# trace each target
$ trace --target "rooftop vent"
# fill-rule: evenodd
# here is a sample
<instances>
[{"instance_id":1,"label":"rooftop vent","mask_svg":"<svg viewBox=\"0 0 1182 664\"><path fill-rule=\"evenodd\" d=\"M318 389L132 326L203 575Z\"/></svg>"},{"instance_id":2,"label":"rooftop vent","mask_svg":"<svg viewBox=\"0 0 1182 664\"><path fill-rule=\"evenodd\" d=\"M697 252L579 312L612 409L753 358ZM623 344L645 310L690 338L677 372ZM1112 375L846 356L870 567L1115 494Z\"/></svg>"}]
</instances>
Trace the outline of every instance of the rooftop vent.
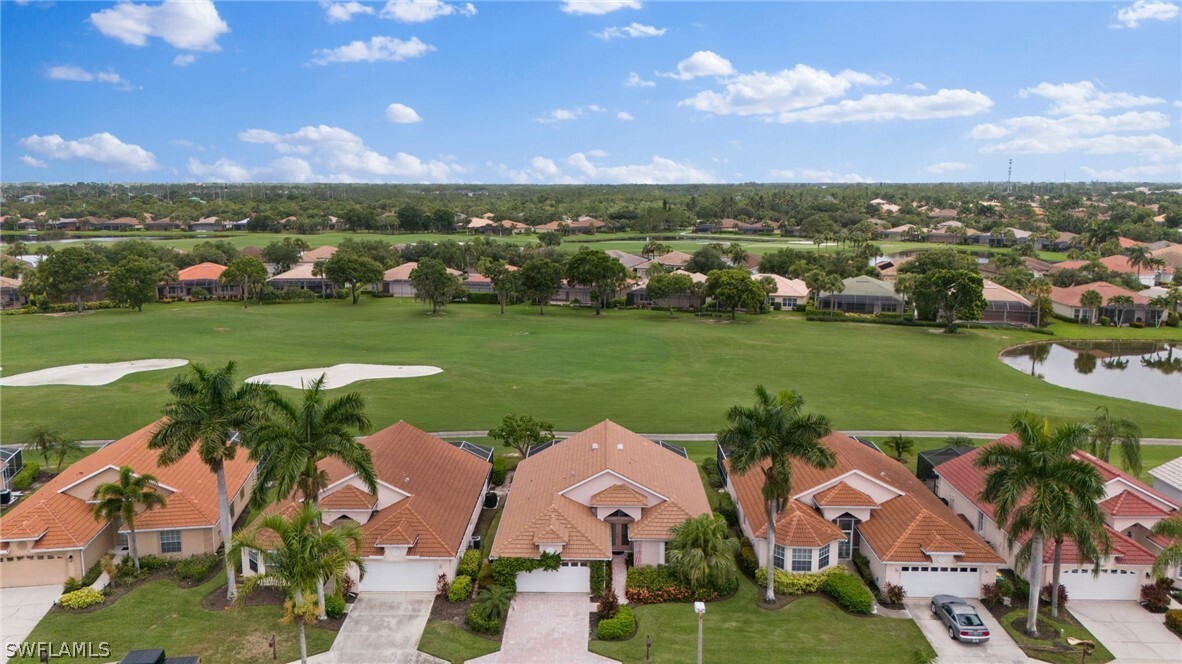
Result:
<instances>
[{"instance_id":1,"label":"rooftop vent","mask_svg":"<svg viewBox=\"0 0 1182 664\"><path fill-rule=\"evenodd\" d=\"M592 443L591 445L591 449L593 450L597 450L599 447L598 443Z\"/></svg>"},{"instance_id":2,"label":"rooftop vent","mask_svg":"<svg viewBox=\"0 0 1182 664\"><path fill-rule=\"evenodd\" d=\"M624 449L624 445L622 443L618 443L616 446L617 451L618 450L622 450Z\"/></svg>"}]
</instances>

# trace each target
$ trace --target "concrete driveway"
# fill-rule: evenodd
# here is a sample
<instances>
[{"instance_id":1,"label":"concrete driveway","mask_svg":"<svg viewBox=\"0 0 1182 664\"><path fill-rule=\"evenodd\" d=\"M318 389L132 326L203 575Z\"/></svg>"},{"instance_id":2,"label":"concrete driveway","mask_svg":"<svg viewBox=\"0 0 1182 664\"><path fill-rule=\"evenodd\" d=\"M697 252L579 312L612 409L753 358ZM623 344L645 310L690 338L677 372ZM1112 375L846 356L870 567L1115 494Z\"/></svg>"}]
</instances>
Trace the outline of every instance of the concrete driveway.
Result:
<instances>
[{"instance_id":1,"label":"concrete driveway","mask_svg":"<svg viewBox=\"0 0 1182 664\"><path fill-rule=\"evenodd\" d=\"M435 598L434 592L363 592L354 603L329 652L316 658L318 662L332 662L338 664L415 664L424 660L418 651L418 646Z\"/></svg>"},{"instance_id":2,"label":"concrete driveway","mask_svg":"<svg viewBox=\"0 0 1182 664\"><path fill-rule=\"evenodd\" d=\"M62 593L62 584L55 585L36 586L0 589L0 646L3 650L0 654L0 662L8 662L8 644L23 642Z\"/></svg>"},{"instance_id":3,"label":"concrete driveway","mask_svg":"<svg viewBox=\"0 0 1182 664\"><path fill-rule=\"evenodd\" d=\"M976 600L965 600L976 608L978 615L990 630L990 640L981 644L967 644L950 638L942 621L930 611L930 601L926 599L910 599L904 601L907 610L936 651L940 664L1000 664L1005 663L1024 664L1029 661L1025 654L1009 635L985 608Z\"/></svg>"},{"instance_id":4,"label":"concrete driveway","mask_svg":"<svg viewBox=\"0 0 1182 664\"><path fill-rule=\"evenodd\" d=\"M1118 664L1143 664L1176 663L1182 661L1182 642L1164 626L1164 615L1150 613L1133 601L1071 600L1067 608L1113 655Z\"/></svg>"},{"instance_id":5,"label":"concrete driveway","mask_svg":"<svg viewBox=\"0 0 1182 664\"><path fill-rule=\"evenodd\" d=\"M595 609L587 593L526 593L517 593L513 600L506 622L500 651L469 661L473 664L616 664L614 660L589 652L588 647L590 624L589 614Z\"/></svg>"}]
</instances>

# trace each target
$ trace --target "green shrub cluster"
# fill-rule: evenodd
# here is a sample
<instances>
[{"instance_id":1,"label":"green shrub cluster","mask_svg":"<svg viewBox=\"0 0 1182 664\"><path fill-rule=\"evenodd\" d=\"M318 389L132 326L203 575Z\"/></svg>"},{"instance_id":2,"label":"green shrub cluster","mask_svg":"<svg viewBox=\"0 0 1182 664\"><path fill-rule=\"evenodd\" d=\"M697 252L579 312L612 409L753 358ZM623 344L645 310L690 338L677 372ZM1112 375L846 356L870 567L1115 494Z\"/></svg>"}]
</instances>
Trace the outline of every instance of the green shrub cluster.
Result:
<instances>
[{"instance_id":1,"label":"green shrub cluster","mask_svg":"<svg viewBox=\"0 0 1182 664\"><path fill-rule=\"evenodd\" d=\"M717 495L718 504L714 511L719 515L723 517L730 528L738 528L738 513L734 502L729 493L724 492Z\"/></svg>"},{"instance_id":2,"label":"green shrub cluster","mask_svg":"<svg viewBox=\"0 0 1182 664\"><path fill-rule=\"evenodd\" d=\"M74 303L67 303L49 304L48 300L44 300L36 306L27 306L15 309L4 310L1 315L14 315L48 313L67 313L76 311L78 306ZM86 311L110 309L118 308L118 304L105 300L83 303L82 309Z\"/></svg>"},{"instance_id":3,"label":"green shrub cluster","mask_svg":"<svg viewBox=\"0 0 1182 664\"><path fill-rule=\"evenodd\" d=\"M740 570L745 574L750 577L754 575L759 567L758 560L750 540L744 536L740 538L740 547L737 558L737 563Z\"/></svg>"},{"instance_id":4,"label":"green shrub cluster","mask_svg":"<svg viewBox=\"0 0 1182 664\"><path fill-rule=\"evenodd\" d=\"M494 293L474 292L468 292L464 298L468 303L475 304L499 304L498 296Z\"/></svg>"},{"instance_id":5,"label":"green shrub cluster","mask_svg":"<svg viewBox=\"0 0 1182 664\"><path fill-rule=\"evenodd\" d=\"M300 288L295 288L282 290L278 290L269 286L265 286L259 291L258 298L259 302L265 304L310 302L316 300L319 296L312 291Z\"/></svg>"},{"instance_id":6,"label":"green shrub cluster","mask_svg":"<svg viewBox=\"0 0 1182 664\"><path fill-rule=\"evenodd\" d=\"M457 568L457 576L466 576L471 579L475 579L479 572L481 565L481 552L477 549L468 549L462 556Z\"/></svg>"},{"instance_id":7,"label":"green shrub cluster","mask_svg":"<svg viewBox=\"0 0 1182 664\"><path fill-rule=\"evenodd\" d=\"M500 558L490 562L490 574L495 584L516 592L516 580L518 573L541 569L553 572L559 568L561 560L557 554L543 553L540 558Z\"/></svg>"},{"instance_id":8,"label":"green shrub cluster","mask_svg":"<svg viewBox=\"0 0 1182 664\"><path fill-rule=\"evenodd\" d=\"M453 603L465 601L471 596L472 588L472 579L468 576L461 575L456 577L452 582L448 594L448 600Z\"/></svg>"},{"instance_id":9,"label":"green shrub cluster","mask_svg":"<svg viewBox=\"0 0 1182 664\"><path fill-rule=\"evenodd\" d=\"M502 457L494 457L490 479L490 484L499 486L504 483L507 473L507 461Z\"/></svg>"},{"instance_id":10,"label":"green shrub cluster","mask_svg":"<svg viewBox=\"0 0 1182 664\"><path fill-rule=\"evenodd\" d=\"M220 566L221 560L216 553L200 554L177 560L173 564L173 569L175 574L180 580L192 583L196 583L205 580Z\"/></svg>"},{"instance_id":11,"label":"green shrub cluster","mask_svg":"<svg viewBox=\"0 0 1182 664\"><path fill-rule=\"evenodd\" d=\"M1166 627L1180 636L1182 636L1182 610L1170 610L1166 612L1165 623Z\"/></svg>"},{"instance_id":12,"label":"green shrub cluster","mask_svg":"<svg viewBox=\"0 0 1182 664\"><path fill-rule=\"evenodd\" d=\"M666 565L654 566L631 567L627 570L626 595L629 602L635 605L685 601L710 601L719 598L718 589L706 589L695 591L679 579L674 569Z\"/></svg>"},{"instance_id":13,"label":"green shrub cluster","mask_svg":"<svg viewBox=\"0 0 1182 664\"><path fill-rule=\"evenodd\" d=\"M832 575L846 573L839 567L832 567L820 572L790 572L778 569L774 570L773 581L775 592L782 595L800 595L820 591L825 581ZM755 570L756 584L764 588L767 580L766 567Z\"/></svg>"},{"instance_id":14,"label":"green shrub cluster","mask_svg":"<svg viewBox=\"0 0 1182 664\"><path fill-rule=\"evenodd\" d=\"M635 618L632 610L629 606L625 605L619 607L614 617L608 619L600 620L598 624L598 637L602 640L622 640L631 637L635 631Z\"/></svg>"},{"instance_id":15,"label":"green shrub cluster","mask_svg":"<svg viewBox=\"0 0 1182 664\"><path fill-rule=\"evenodd\" d=\"M86 587L89 584L84 584L79 580L71 576L66 579L63 585L63 594L68 594Z\"/></svg>"},{"instance_id":16,"label":"green shrub cluster","mask_svg":"<svg viewBox=\"0 0 1182 664\"><path fill-rule=\"evenodd\" d=\"M487 619L482 618L476 606L472 606L468 611L466 617L467 622L470 628L477 632L487 634L497 634L501 632L502 628L502 621L494 619Z\"/></svg>"},{"instance_id":17,"label":"green shrub cluster","mask_svg":"<svg viewBox=\"0 0 1182 664\"><path fill-rule=\"evenodd\" d=\"M721 475L719 472L716 459L708 458L702 461L700 465L709 485L716 489L720 489L724 486Z\"/></svg>"},{"instance_id":18,"label":"green shrub cluster","mask_svg":"<svg viewBox=\"0 0 1182 664\"><path fill-rule=\"evenodd\" d=\"M31 487L32 483L40 474L40 466L35 463L27 463L13 478L11 484L12 489L16 491L26 491Z\"/></svg>"},{"instance_id":19,"label":"green shrub cluster","mask_svg":"<svg viewBox=\"0 0 1182 664\"><path fill-rule=\"evenodd\" d=\"M845 573L828 574L821 586L821 591L833 598L837 603L851 613L867 615L871 614L873 610L874 600L873 596L859 578Z\"/></svg>"},{"instance_id":20,"label":"green shrub cluster","mask_svg":"<svg viewBox=\"0 0 1182 664\"><path fill-rule=\"evenodd\" d=\"M90 588L83 588L66 594L61 596L58 601L59 605L66 609L81 609L101 603L105 600L104 595L98 591Z\"/></svg>"},{"instance_id":21,"label":"green shrub cluster","mask_svg":"<svg viewBox=\"0 0 1182 664\"><path fill-rule=\"evenodd\" d=\"M328 618L335 620L344 616L346 604L344 597L338 593L325 598L325 612Z\"/></svg>"},{"instance_id":22,"label":"green shrub cluster","mask_svg":"<svg viewBox=\"0 0 1182 664\"><path fill-rule=\"evenodd\" d=\"M592 561L590 564L590 590L592 594L597 594L603 591L606 583L606 561Z\"/></svg>"}]
</instances>

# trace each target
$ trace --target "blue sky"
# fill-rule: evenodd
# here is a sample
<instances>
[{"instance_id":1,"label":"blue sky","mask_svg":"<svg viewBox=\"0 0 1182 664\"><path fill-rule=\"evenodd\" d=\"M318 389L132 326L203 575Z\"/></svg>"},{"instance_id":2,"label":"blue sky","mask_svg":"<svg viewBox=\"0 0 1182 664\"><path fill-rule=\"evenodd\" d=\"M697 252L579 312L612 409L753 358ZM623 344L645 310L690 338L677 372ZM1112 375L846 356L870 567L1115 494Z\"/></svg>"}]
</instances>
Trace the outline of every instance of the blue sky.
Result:
<instances>
[{"instance_id":1,"label":"blue sky","mask_svg":"<svg viewBox=\"0 0 1182 664\"><path fill-rule=\"evenodd\" d=\"M0 7L3 181L293 181L576 183L1003 181L1011 157L1016 180L1182 180L1182 29L1176 2L1088 3L781 3L605 1L444 3L437 0L262 2L168 1L161 3L4 2Z\"/></svg>"}]
</instances>

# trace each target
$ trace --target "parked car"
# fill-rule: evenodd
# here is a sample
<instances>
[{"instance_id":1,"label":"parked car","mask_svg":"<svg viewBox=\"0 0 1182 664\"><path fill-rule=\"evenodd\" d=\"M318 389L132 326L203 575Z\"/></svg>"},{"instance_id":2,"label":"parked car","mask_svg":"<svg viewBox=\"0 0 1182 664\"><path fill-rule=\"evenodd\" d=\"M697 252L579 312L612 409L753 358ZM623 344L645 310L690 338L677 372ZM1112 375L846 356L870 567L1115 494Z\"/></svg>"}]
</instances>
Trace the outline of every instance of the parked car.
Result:
<instances>
[{"instance_id":1,"label":"parked car","mask_svg":"<svg viewBox=\"0 0 1182 664\"><path fill-rule=\"evenodd\" d=\"M990 632L978 615L974 607L958 597L950 595L938 595L932 598L930 606L932 612L946 625L950 637L955 640L972 643L982 643L989 640Z\"/></svg>"}]
</instances>

